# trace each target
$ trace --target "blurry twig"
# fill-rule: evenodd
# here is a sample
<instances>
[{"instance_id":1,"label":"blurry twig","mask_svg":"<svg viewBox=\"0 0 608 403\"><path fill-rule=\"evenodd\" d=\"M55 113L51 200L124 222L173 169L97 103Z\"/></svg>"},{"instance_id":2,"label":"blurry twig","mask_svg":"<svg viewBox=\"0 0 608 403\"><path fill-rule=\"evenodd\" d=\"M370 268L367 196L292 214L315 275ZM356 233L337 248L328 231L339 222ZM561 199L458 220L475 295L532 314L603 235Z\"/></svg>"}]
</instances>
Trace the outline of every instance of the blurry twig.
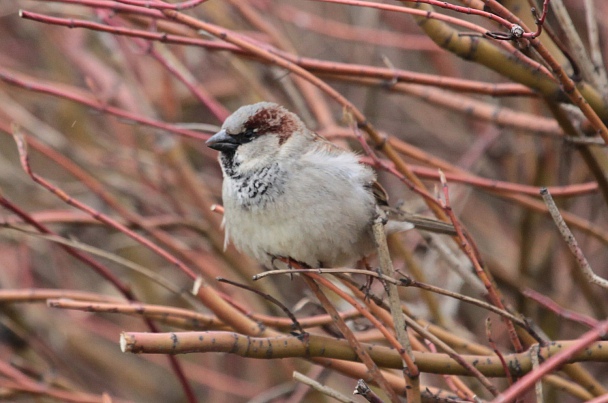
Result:
<instances>
[{"instance_id":1,"label":"blurry twig","mask_svg":"<svg viewBox=\"0 0 608 403\"><path fill-rule=\"evenodd\" d=\"M575 322L580 323L590 328L597 326L598 322L597 320L591 317L571 311L560 306L555 302L549 298L531 289L528 288L523 290L523 294L560 316L568 320L571 320Z\"/></svg>"},{"instance_id":2,"label":"blurry twig","mask_svg":"<svg viewBox=\"0 0 608 403\"><path fill-rule=\"evenodd\" d=\"M606 105L603 101L595 106L598 111L594 110L587 99L597 95L586 92L587 98L582 95L577 86L561 65L537 37L530 37L529 40L531 45L539 54L542 59L546 62L553 72L553 76L559 81L565 93L573 104L579 108L593 127L606 143L608 143L608 129L598 115L605 116ZM491 10L504 17L513 23L516 20L526 32L530 31L523 22L502 5L495 0L487 0L486 6ZM545 10L550 0L543 0L543 15L547 14ZM600 108L604 110L599 111Z\"/></svg>"},{"instance_id":3,"label":"blurry twig","mask_svg":"<svg viewBox=\"0 0 608 403\"><path fill-rule=\"evenodd\" d=\"M278 300L272 296L246 285L242 284L220 277L216 278L217 281L232 285L255 293L279 307L292 321L293 328L297 329L303 338L307 333L303 328L293 313L282 303Z\"/></svg>"},{"instance_id":4,"label":"blurry twig","mask_svg":"<svg viewBox=\"0 0 608 403\"><path fill-rule=\"evenodd\" d=\"M458 237L462 244L462 248L469 258L472 263L477 275L483 283L488 293L488 297L493 304L504 310L505 310L502 298L492 281L489 275L482 266L478 258L478 254L476 249L468 237L464 235L463 230L454 213L450 203L449 192L446 178L440 170L440 177L443 190L443 196L442 205L458 233ZM510 339L516 351L520 352L523 351L523 347L515 331L513 323L509 320L503 319L508 329Z\"/></svg>"},{"instance_id":5,"label":"blurry twig","mask_svg":"<svg viewBox=\"0 0 608 403\"><path fill-rule=\"evenodd\" d=\"M608 280L596 275L593 271L578 244L575 238L562 217L556 205L547 189L543 188L540 192L559 231L566 242L570 250L575 257L579 267L589 282L597 285L603 288L608 288Z\"/></svg>"},{"instance_id":6,"label":"blurry twig","mask_svg":"<svg viewBox=\"0 0 608 403\"><path fill-rule=\"evenodd\" d=\"M392 403L397 403L400 401L396 393L392 388L378 367L372 359L366 349L363 348L351 330L340 316L337 310L332 304L322 291L317 281L326 286L330 286L335 293L338 289L320 277L310 274L304 277L304 279L326 311L331 315L343 336L348 340L349 344L355 351L360 359L366 366L373 380L390 398ZM384 328L377 320L376 324L380 328ZM365 311L361 309L361 313L365 315Z\"/></svg>"},{"instance_id":7,"label":"blurry twig","mask_svg":"<svg viewBox=\"0 0 608 403\"><path fill-rule=\"evenodd\" d=\"M565 38L568 49L572 54L577 66L582 70L582 77L587 80L595 86L598 86L597 75L594 71L594 67L578 32L575 28L572 20L562 0L552 0L550 4L553 14L557 20L560 31L566 34L560 38Z\"/></svg>"},{"instance_id":8,"label":"blurry twig","mask_svg":"<svg viewBox=\"0 0 608 403\"><path fill-rule=\"evenodd\" d=\"M136 113L112 106L104 104L89 94L86 94L81 90L64 86L60 87L26 75L4 68L0 68L0 80L8 83L12 85L27 89L31 91L49 94L77 102L104 113L116 116L120 118L125 122L136 122L148 126L200 140L206 140L210 136L191 130L183 129L171 124L142 116Z\"/></svg>"},{"instance_id":9,"label":"blurry twig","mask_svg":"<svg viewBox=\"0 0 608 403\"><path fill-rule=\"evenodd\" d=\"M374 84L370 79L397 79L400 83L414 83L462 92L468 92L498 96L536 96L537 94L524 85L513 83L485 83L470 79L449 77L403 70L353 64L321 60L308 57L296 57L292 54L278 49L274 51L290 61L312 72L342 80L350 80L363 83ZM162 32L153 32L117 26L114 27L90 21L53 17L27 11L22 11L22 17L55 25L67 26L71 28L80 27L97 31L108 32L117 35L141 38L152 41L194 46L217 51L224 50L251 58L256 56L245 50L230 44Z\"/></svg>"},{"instance_id":10,"label":"blurry twig","mask_svg":"<svg viewBox=\"0 0 608 403\"><path fill-rule=\"evenodd\" d=\"M491 403L507 403L520 396L532 387L546 375L560 367L575 355L597 340L604 338L608 335L608 321L599 322L596 327L583 335L576 340L567 348L550 357L545 361L534 371L530 372L520 379L509 388L494 399Z\"/></svg>"},{"instance_id":11,"label":"blurry twig","mask_svg":"<svg viewBox=\"0 0 608 403\"><path fill-rule=\"evenodd\" d=\"M444 341L427 330L427 328L419 323L408 315L402 305L403 316L406 323L410 327L424 338L439 346L456 362L461 365L464 370L468 374L476 377L493 395L497 395L497 390L482 372L474 365L472 365L468 362ZM389 320L386 306L384 306L381 302L377 303L368 299L362 292L351 283L345 282L344 283L356 297L363 300L376 316L386 322ZM424 350L424 345L415 338L411 338L411 343L417 342L420 350Z\"/></svg>"},{"instance_id":12,"label":"blurry twig","mask_svg":"<svg viewBox=\"0 0 608 403\"><path fill-rule=\"evenodd\" d=\"M109 268L93 259L87 255L73 248L66 245L60 246L69 254L91 267L97 273L103 278L110 282L117 290L128 299L133 300L137 300L130 287L125 284L116 276L112 272ZM0 205L14 213L24 222L30 225L43 234L58 236L56 233L34 219L22 209L7 199L0 193Z\"/></svg>"},{"instance_id":13,"label":"blurry twig","mask_svg":"<svg viewBox=\"0 0 608 403\"><path fill-rule=\"evenodd\" d=\"M54 308L78 310L82 311L93 312L120 313L130 315L139 315L175 326L182 326L186 325L197 330L225 328L225 325L214 316L202 314L194 311L162 305L155 305L139 303L108 302L86 301L75 301L66 296L58 299L51 298L47 299L47 306Z\"/></svg>"},{"instance_id":14,"label":"blurry twig","mask_svg":"<svg viewBox=\"0 0 608 403\"><path fill-rule=\"evenodd\" d=\"M413 16L417 19L431 20L461 27L484 36L488 33L487 29L481 26L462 19L435 12L431 6L427 4L425 7L412 8L389 4L385 4L358 0L315 0L327 3L336 3L354 6L374 8L393 12L409 14ZM498 41L497 46L504 49L524 65L542 73L544 79L548 78L552 75L545 66L526 56L507 41ZM489 13L485 10L458 6L451 3L443 2L432 0L440 7L451 8L455 7L466 14L470 11L494 20L507 28L511 31L512 28L517 31L521 30L517 23L510 22L506 19L495 13ZM423 1L409 0L401 0L405 3L410 2L423 3ZM445 47L445 44L438 43L439 46ZM436 44L436 38L431 37ZM453 30L454 34L460 32ZM452 42L456 39L452 37ZM532 35L526 32L527 35Z\"/></svg>"},{"instance_id":15,"label":"blurry twig","mask_svg":"<svg viewBox=\"0 0 608 403\"><path fill-rule=\"evenodd\" d=\"M37 183L48 190L66 203L76 208L85 212L94 218L132 238L139 243L145 246L178 267L182 271L193 279L197 277L192 269L191 269L181 260L149 240L119 222L83 203L71 197L67 193L55 186L45 179L32 171L29 162L26 137L17 127L13 128L13 136L18 148L21 163L23 168L30 177Z\"/></svg>"},{"instance_id":16,"label":"blurry twig","mask_svg":"<svg viewBox=\"0 0 608 403\"><path fill-rule=\"evenodd\" d=\"M589 42L590 57L593 67L594 78L599 90L600 90L605 102L608 101L608 75L603 61L602 52L600 44L600 38L596 16L597 14L593 0L584 0L585 14L588 33L587 37Z\"/></svg>"},{"instance_id":17,"label":"blurry twig","mask_svg":"<svg viewBox=\"0 0 608 403\"><path fill-rule=\"evenodd\" d=\"M105 403L110 399L109 395L105 393L100 396L73 390L66 390L62 387L54 385L42 384L38 379L34 379L22 372L21 372L7 362L0 360L0 374L4 375L0 382L0 387L5 391L16 391L33 396L40 396L40 398L45 400L49 397L57 401L80 403ZM129 402L122 399L116 399L116 403L124 403Z\"/></svg>"},{"instance_id":18,"label":"blurry twig","mask_svg":"<svg viewBox=\"0 0 608 403\"><path fill-rule=\"evenodd\" d=\"M297 381L305 384L325 395L326 395L341 402L350 403L355 403L353 400L344 395L340 393L334 389L320 383L300 373L301 372L293 371L293 379Z\"/></svg>"},{"instance_id":19,"label":"blurry twig","mask_svg":"<svg viewBox=\"0 0 608 403\"><path fill-rule=\"evenodd\" d=\"M136 272L156 283L162 287L170 291L176 295L178 295L193 306L200 306L200 303L188 292L179 288L164 277L141 265L112 253L103 250L90 245L85 244L77 240L71 240L55 235L45 235L13 227L7 227L29 236L47 240L59 244L63 245L95 255L118 264Z\"/></svg>"},{"instance_id":20,"label":"blurry twig","mask_svg":"<svg viewBox=\"0 0 608 403\"><path fill-rule=\"evenodd\" d=\"M499 351L497 346L492 337L492 323L490 318L488 317L485 322L486 326L486 335L488 342L501 362L504 368L510 386L513 384L513 378L509 369L505 361L503 354ZM538 344L535 345L538 346Z\"/></svg>"},{"instance_id":21,"label":"blurry twig","mask_svg":"<svg viewBox=\"0 0 608 403\"><path fill-rule=\"evenodd\" d=\"M325 36L338 38L348 41L352 41L358 44L365 43L374 46L379 46L407 50L417 50L429 52L439 52L440 48L438 47L424 35L416 34L397 33L389 30L383 31L371 28L347 24L334 19L325 18L287 4L281 4L276 7L277 16L283 20L312 32L317 32Z\"/></svg>"},{"instance_id":22,"label":"blurry twig","mask_svg":"<svg viewBox=\"0 0 608 403\"><path fill-rule=\"evenodd\" d=\"M453 174L469 176L469 172L448 162L442 158L432 155L391 135L387 140L398 152L410 158L412 158ZM572 226L581 230L597 238L608 245L608 233L603 226L595 224L576 215L565 211L562 215L565 221ZM490 192L501 197L521 205L532 210L544 213L548 211L547 206L541 201L531 198L525 194L509 193L494 191Z\"/></svg>"},{"instance_id":23,"label":"blurry twig","mask_svg":"<svg viewBox=\"0 0 608 403\"><path fill-rule=\"evenodd\" d=\"M451 389L462 399L469 401L477 401L474 399L475 395L471 389L459 378L453 375L443 375L444 379ZM434 343L427 339L425 339L425 343L429 350L433 353L437 353L437 349Z\"/></svg>"},{"instance_id":24,"label":"blurry twig","mask_svg":"<svg viewBox=\"0 0 608 403\"><path fill-rule=\"evenodd\" d=\"M95 293L80 291L81 290L52 289L36 288L34 289L12 289L14 290L4 289L0 289L0 302L7 303L30 302L45 302L50 299L68 299L74 301L81 301L107 303L120 303L124 301L118 298Z\"/></svg>"},{"instance_id":25,"label":"blurry twig","mask_svg":"<svg viewBox=\"0 0 608 403\"><path fill-rule=\"evenodd\" d=\"M442 237L436 234L427 233L422 235L430 247L436 250L443 259L448 263L450 268L456 272L475 292L481 295L485 294L486 290L482 282L474 273L472 263L461 255L462 256L456 256L456 252L452 250Z\"/></svg>"}]
</instances>

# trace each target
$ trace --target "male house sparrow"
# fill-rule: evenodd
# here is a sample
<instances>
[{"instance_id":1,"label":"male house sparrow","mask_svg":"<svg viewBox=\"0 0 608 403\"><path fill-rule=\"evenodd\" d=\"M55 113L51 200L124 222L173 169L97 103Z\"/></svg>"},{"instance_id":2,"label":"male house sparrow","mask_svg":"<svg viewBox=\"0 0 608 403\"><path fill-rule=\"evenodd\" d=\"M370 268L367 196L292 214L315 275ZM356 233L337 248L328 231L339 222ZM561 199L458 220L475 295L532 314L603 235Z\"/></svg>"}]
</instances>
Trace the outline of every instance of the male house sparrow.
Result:
<instances>
[{"instance_id":1,"label":"male house sparrow","mask_svg":"<svg viewBox=\"0 0 608 403\"><path fill-rule=\"evenodd\" d=\"M308 129L297 115L274 103L262 102L241 107L226 119L220 130L205 143L211 148L220 151L219 159L224 178L223 191L225 242L232 241L237 249L253 257L268 268L272 268L272 260L277 257L289 258L314 268L348 266L374 251L372 224L381 207L387 206L386 195L377 183L374 171L368 166L360 163L355 153L339 148ZM413 225L407 222L390 223L385 227L388 232L411 229Z\"/></svg>"}]
</instances>

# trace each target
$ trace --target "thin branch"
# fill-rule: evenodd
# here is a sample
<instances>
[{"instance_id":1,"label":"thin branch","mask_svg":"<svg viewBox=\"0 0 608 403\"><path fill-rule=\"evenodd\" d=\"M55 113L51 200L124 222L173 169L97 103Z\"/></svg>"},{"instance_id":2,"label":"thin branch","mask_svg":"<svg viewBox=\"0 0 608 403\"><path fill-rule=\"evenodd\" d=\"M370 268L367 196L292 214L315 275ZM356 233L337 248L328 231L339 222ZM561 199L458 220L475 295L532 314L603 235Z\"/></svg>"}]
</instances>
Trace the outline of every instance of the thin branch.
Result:
<instances>
[{"instance_id":1,"label":"thin branch","mask_svg":"<svg viewBox=\"0 0 608 403\"><path fill-rule=\"evenodd\" d=\"M280 308L289 318L292 322L293 328L298 330L301 336L305 336L306 332L301 325L293 313L282 303L278 300L272 296L268 294L255 289L249 286L230 280L220 277L215 279L220 282L228 284L253 292L274 304Z\"/></svg>"},{"instance_id":2,"label":"thin branch","mask_svg":"<svg viewBox=\"0 0 608 403\"><path fill-rule=\"evenodd\" d=\"M390 398L392 403L398 403L399 399L397 395L372 359L367 350L363 348L361 344L356 338L353 332L339 315L337 310L322 291L317 283L319 279L315 279L314 275L304 276L304 279L326 311L334 318L336 324L345 338L356 353L358 357L367 367L373 380ZM324 285L327 286L326 282Z\"/></svg>"},{"instance_id":3,"label":"thin branch","mask_svg":"<svg viewBox=\"0 0 608 403\"><path fill-rule=\"evenodd\" d=\"M258 274L253 277L254 281L270 276L286 274L306 273L329 274L356 274L368 276L380 279L382 282L407 287L412 286L460 300L464 302L472 304L488 310L506 318L517 324L523 328L527 327L525 321L505 310L492 305L480 300L437 287L429 284L422 283L412 279L408 276L401 275L401 279L396 279L383 274L368 270L348 269L333 269L320 268L316 269L294 269L266 271Z\"/></svg>"},{"instance_id":4,"label":"thin branch","mask_svg":"<svg viewBox=\"0 0 608 403\"><path fill-rule=\"evenodd\" d=\"M603 288L608 288L608 280L605 279L595 274L579 246L577 241L564 220L550 194L546 188L542 188L540 192L559 231L575 258L580 269L590 283L595 284Z\"/></svg>"},{"instance_id":5,"label":"thin branch","mask_svg":"<svg viewBox=\"0 0 608 403\"><path fill-rule=\"evenodd\" d=\"M405 360L404 364L404 373L405 381L408 386L408 400L417 403L421 402L420 401L419 371L415 364L412 347L410 343L407 329L401 308L397 285L388 282L386 286L389 299L389 305L395 331L398 340L410 360ZM374 221L372 226L380 263L380 269L386 277L392 277L394 274L394 269L390 256L384 230L383 218L377 217Z\"/></svg>"},{"instance_id":6,"label":"thin branch","mask_svg":"<svg viewBox=\"0 0 608 403\"><path fill-rule=\"evenodd\" d=\"M526 391L533 387L544 376L554 371L568 361L574 356L594 342L600 339L605 338L608 333L608 320L598 324L598 326L578 338L572 345L549 358L541 364L537 370L530 372L509 388L494 399L491 403L506 403L511 402L516 398L523 395Z\"/></svg>"},{"instance_id":7,"label":"thin branch","mask_svg":"<svg viewBox=\"0 0 608 403\"><path fill-rule=\"evenodd\" d=\"M293 379L304 384L309 386L313 389L323 394L328 396L341 402L348 403L355 403L353 400L344 395L332 388L322 384L306 376L299 372L295 371L293 373Z\"/></svg>"}]
</instances>

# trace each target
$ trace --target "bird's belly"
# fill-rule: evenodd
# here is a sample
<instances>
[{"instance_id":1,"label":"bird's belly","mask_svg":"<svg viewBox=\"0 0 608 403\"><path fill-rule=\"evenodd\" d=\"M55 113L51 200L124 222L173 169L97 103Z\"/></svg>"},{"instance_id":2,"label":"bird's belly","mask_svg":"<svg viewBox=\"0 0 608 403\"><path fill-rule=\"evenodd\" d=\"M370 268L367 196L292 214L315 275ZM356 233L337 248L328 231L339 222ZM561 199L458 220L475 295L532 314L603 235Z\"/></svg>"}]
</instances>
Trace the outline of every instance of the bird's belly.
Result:
<instances>
[{"instance_id":1,"label":"bird's belly","mask_svg":"<svg viewBox=\"0 0 608 403\"><path fill-rule=\"evenodd\" d=\"M254 257L268 268L272 268L272 257L287 257L312 267L333 267L351 264L373 250L373 242L370 225L362 214L356 221L351 217L341 217L340 212L336 212L328 222L317 219L318 215L304 211L286 214L278 210L267 210L252 212L247 209L226 209L225 214L227 235L238 249Z\"/></svg>"}]
</instances>

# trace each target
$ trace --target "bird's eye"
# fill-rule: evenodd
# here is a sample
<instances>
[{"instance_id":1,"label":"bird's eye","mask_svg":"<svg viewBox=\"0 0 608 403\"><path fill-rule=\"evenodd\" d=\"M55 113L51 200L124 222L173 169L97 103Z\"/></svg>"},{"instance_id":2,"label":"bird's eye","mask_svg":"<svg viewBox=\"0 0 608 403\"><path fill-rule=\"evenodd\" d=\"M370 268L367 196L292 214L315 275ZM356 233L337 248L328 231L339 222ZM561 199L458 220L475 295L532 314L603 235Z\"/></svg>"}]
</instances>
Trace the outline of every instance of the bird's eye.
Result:
<instances>
[{"instance_id":1,"label":"bird's eye","mask_svg":"<svg viewBox=\"0 0 608 403\"><path fill-rule=\"evenodd\" d=\"M256 138L258 133L257 134L257 129L246 129L244 130L239 133L231 136L240 144L244 144L250 142Z\"/></svg>"}]
</instances>

